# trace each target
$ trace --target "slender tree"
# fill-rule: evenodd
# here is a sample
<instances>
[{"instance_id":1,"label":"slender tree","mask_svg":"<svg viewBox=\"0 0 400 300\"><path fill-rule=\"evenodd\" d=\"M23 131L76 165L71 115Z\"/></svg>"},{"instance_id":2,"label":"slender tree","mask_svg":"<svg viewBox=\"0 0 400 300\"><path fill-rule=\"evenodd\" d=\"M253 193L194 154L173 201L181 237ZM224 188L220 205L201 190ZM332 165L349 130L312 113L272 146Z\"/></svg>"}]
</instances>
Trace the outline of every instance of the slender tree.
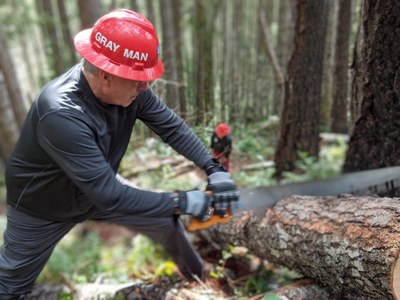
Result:
<instances>
[{"instance_id":1,"label":"slender tree","mask_svg":"<svg viewBox=\"0 0 400 300\"><path fill-rule=\"evenodd\" d=\"M206 5L205 1L199 0L195 0L195 7L194 44L195 46L193 56L193 60L195 71L196 84L195 85L196 109L196 118L195 123L200 124L206 120L205 115L211 107L211 102L213 99L213 67L212 69L213 61L213 44L214 22L214 18L217 11L217 7L210 7Z\"/></svg>"},{"instance_id":2,"label":"slender tree","mask_svg":"<svg viewBox=\"0 0 400 300\"><path fill-rule=\"evenodd\" d=\"M26 113L26 109L19 84L16 72L13 63L12 56L10 55L6 36L0 23L0 46L2 50L0 52L0 71L4 77L5 87L7 89L7 93L3 93L3 95L7 95L7 99L3 99L3 101L9 101L9 105L12 109L16 124L19 129L21 129L23 125L25 118Z\"/></svg>"},{"instance_id":3,"label":"slender tree","mask_svg":"<svg viewBox=\"0 0 400 300\"><path fill-rule=\"evenodd\" d=\"M348 76L349 68L348 64L350 31L351 21L351 0L339 0L338 7L339 5L336 40L334 79L332 104L331 115L331 131L339 133L348 133L348 127L347 116L348 108L348 99L347 94L348 88Z\"/></svg>"},{"instance_id":4,"label":"slender tree","mask_svg":"<svg viewBox=\"0 0 400 300\"><path fill-rule=\"evenodd\" d=\"M103 12L101 5L99 0L78 0L78 7L81 25L82 30L83 29L92 27L95 22L102 16Z\"/></svg>"},{"instance_id":5,"label":"slender tree","mask_svg":"<svg viewBox=\"0 0 400 300\"><path fill-rule=\"evenodd\" d=\"M16 121L15 116L13 111L13 107L9 96L8 91L3 73L0 73L0 137L1 135L0 144L0 166L4 167L11 153L19 135L20 131L19 125Z\"/></svg>"},{"instance_id":6,"label":"slender tree","mask_svg":"<svg viewBox=\"0 0 400 300\"><path fill-rule=\"evenodd\" d=\"M183 60L182 44L182 40L181 23L182 19L181 10L181 4L179 0L172 0L173 22L174 35L176 56L176 67L178 87L178 92L180 112L183 117L187 117L187 112L185 92Z\"/></svg>"},{"instance_id":7,"label":"slender tree","mask_svg":"<svg viewBox=\"0 0 400 300\"><path fill-rule=\"evenodd\" d=\"M179 82L177 68L177 61L176 44L177 40L175 35L174 22L173 4L172 0L160 0L160 5L162 24L162 38L163 60L165 69L163 77L164 81L165 91L164 98L169 107L180 113L179 88Z\"/></svg>"},{"instance_id":8,"label":"slender tree","mask_svg":"<svg viewBox=\"0 0 400 300\"><path fill-rule=\"evenodd\" d=\"M49 62L50 68L53 72L52 76L60 74L66 70L62 48L63 50L62 39L60 38L60 34L57 29L60 28L55 24L59 24L58 20L55 15L53 6L53 2L48 0L36 0L36 5L37 13L40 19L40 26L44 40L45 49L47 61Z\"/></svg>"},{"instance_id":9,"label":"slender tree","mask_svg":"<svg viewBox=\"0 0 400 300\"><path fill-rule=\"evenodd\" d=\"M77 58L75 50L73 44L73 39L70 28L70 24L68 16L66 11L65 2L62 0L57 0L57 5L58 11L60 18L60 24L63 41L63 50L65 61L66 67L71 66L77 62Z\"/></svg>"},{"instance_id":10,"label":"slender tree","mask_svg":"<svg viewBox=\"0 0 400 300\"><path fill-rule=\"evenodd\" d=\"M321 100L321 84L325 35L326 31L327 1L323 0L317 2L309 0L297 0L297 14L295 30L295 47L289 63L287 72L288 76L285 82L284 92L285 97L281 119L279 139L275 154L276 174L278 177L284 171L289 170L293 170L295 166L295 161L300 160L299 152L305 152L311 156L318 157L319 149L319 128Z\"/></svg>"},{"instance_id":11,"label":"slender tree","mask_svg":"<svg viewBox=\"0 0 400 300\"><path fill-rule=\"evenodd\" d=\"M321 100L320 125L322 129L327 131L330 129L331 119L331 111L333 91L334 79L335 49L337 28L338 10L338 1L328 1L329 9L327 20L327 26L325 42L325 48L324 53L322 83Z\"/></svg>"},{"instance_id":12,"label":"slender tree","mask_svg":"<svg viewBox=\"0 0 400 300\"><path fill-rule=\"evenodd\" d=\"M362 20L363 29L358 37L363 40L359 58L355 60L355 79L358 83L356 93L352 96L361 100L359 112L350 141L344 168L344 172L400 165L400 150L398 146L400 141L400 41L397 28L400 23L400 3L396 1L376 0L376 1L363 1Z\"/></svg>"}]
</instances>

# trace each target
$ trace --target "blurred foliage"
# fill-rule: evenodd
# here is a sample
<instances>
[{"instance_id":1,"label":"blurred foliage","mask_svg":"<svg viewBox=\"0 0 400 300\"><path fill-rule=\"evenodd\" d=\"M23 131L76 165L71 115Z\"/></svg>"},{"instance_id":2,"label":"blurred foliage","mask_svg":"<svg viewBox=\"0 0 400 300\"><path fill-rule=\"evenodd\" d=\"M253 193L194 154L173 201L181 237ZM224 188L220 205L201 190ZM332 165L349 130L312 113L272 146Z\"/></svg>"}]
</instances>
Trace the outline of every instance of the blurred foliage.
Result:
<instances>
[{"instance_id":1,"label":"blurred foliage","mask_svg":"<svg viewBox=\"0 0 400 300\"><path fill-rule=\"evenodd\" d=\"M40 275L37 281L39 282L63 282L65 277L78 284L94 281L97 275L102 272L104 267L100 262L101 256L101 239L96 233L89 233L84 236L75 234L73 233L66 235L62 241L57 245L49 261Z\"/></svg>"},{"instance_id":2,"label":"blurred foliage","mask_svg":"<svg viewBox=\"0 0 400 300\"><path fill-rule=\"evenodd\" d=\"M157 277L166 276L176 278L175 267L175 263L171 261L169 256L161 245L154 243L148 238L140 234L137 235L128 243L122 239L114 245L110 246L104 244L101 238L97 233L91 232L84 235L77 229L73 229L56 247L50 259L37 280L37 283L61 283L67 279L75 284L82 284L97 281L95 280L102 277L102 282L115 283L122 283L131 282L133 278L139 278L142 280L153 280Z\"/></svg>"}]
</instances>

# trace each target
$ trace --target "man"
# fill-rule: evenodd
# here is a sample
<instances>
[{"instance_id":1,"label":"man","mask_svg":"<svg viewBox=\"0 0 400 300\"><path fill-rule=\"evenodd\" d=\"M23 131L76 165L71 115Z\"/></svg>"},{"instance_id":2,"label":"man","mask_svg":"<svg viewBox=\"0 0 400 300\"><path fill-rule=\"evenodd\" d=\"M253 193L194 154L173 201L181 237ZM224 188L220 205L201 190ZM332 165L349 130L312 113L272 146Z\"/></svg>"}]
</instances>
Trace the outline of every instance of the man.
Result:
<instances>
[{"instance_id":1,"label":"man","mask_svg":"<svg viewBox=\"0 0 400 300\"><path fill-rule=\"evenodd\" d=\"M74 40L75 46L83 58L82 62L46 85L28 113L21 135L13 152L6 170L7 198L8 203L7 226L4 236L4 246L0 255L0 299L16 299L30 291L35 280L45 265L58 241L78 223L88 219L112 222L145 234L164 245L170 252L182 273L189 279L193 276L202 276L203 262L187 240L183 227L176 216L180 214L188 214L203 220L210 218L213 211L222 210L239 199L237 189L229 174L213 160L211 154L180 117L174 114L148 87L148 82L161 77L163 70L162 61L158 58L159 50L158 40L152 24L143 16L128 10L116 10L100 18L93 27L77 34ZM128 145L136 119L141 120L175 150L204 170L208 176L208 190L213 192L212 202L204 191L197 190L162 193L140 190L132 186L116 173Z\"/></svg>"},{"instance_id":2,"label":"man","mask_svg":"<svg viewBox=\"0 0 400 300\"><path fill-rule=\"evenodd\" d=\"M214 158L220 162L227 172L229 172L229 166L230 168L229 160L232 149L232 138L230 134L231 133L231 129L228 124L224 123L220 123L215 129L211 137L211 146Z\"/></svg>"}]
</instances>

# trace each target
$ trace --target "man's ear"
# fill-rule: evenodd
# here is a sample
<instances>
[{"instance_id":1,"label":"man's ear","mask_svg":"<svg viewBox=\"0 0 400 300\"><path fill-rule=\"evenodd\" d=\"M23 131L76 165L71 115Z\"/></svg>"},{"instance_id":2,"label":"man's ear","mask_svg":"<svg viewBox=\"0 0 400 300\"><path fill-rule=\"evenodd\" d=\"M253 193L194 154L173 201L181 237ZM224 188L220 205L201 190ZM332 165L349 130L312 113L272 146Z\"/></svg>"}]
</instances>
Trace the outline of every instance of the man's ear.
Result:
<instances>
[{"instance_id":1,"label":"man's ear","mask_svg":"<svg viewBox=\"0 0 400 300\"><path fill-rule=\"evenodd\" d=\"M100 75L101 82L104 84L109 84L111 80L111 75L109 73L102 71L101 70L99 75Z\"/></svg>"}]
</instances>

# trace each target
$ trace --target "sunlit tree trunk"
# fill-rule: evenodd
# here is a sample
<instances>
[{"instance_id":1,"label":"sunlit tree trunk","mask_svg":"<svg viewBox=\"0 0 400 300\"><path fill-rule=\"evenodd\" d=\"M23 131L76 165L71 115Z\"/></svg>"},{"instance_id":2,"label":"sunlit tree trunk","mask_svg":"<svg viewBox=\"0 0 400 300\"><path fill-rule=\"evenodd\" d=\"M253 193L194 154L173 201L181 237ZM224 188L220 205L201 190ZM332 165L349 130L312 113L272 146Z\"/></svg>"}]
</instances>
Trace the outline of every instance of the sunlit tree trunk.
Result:
<instances>
[{"instance_id":1,"label":"sunlit tree trunk","mask_svg":"<svg viewBox=\"0 0 400 300\"><path fill-rule=\"evenodd\" d=\"M304 152L311 156L318 157L319 149L319 132L321 99L321 84L326 26L327 8L327 0L322 0L317 2L308 0L297 0L297 16L295 30L295 48L288 66L287 77L284 88L285 100L281 117L280 132L278 143L275 154L276 174L278 177L284 171L293 170L295 166L295 161L299 160L299 156L300 152Z\"/></svg>"},{"instance_id":2,"label":"sunlit tree trunk","mask_svg":"<svg viewBox=\"0 0 400 300\"><path fill-rule=\"evenodd\" d=\"M396 1L378 0L374 1L363 1L362 29L360 38L363 40L360 55L355 61L355 79L358 83L356 94L352 96L360 100L360 110L349 145L344 167L344 171L352 171L399 165L400 161L400 70L400 41L398 32L393 24L400 24L400 2Z\"/></svg>"}]
</instances>

